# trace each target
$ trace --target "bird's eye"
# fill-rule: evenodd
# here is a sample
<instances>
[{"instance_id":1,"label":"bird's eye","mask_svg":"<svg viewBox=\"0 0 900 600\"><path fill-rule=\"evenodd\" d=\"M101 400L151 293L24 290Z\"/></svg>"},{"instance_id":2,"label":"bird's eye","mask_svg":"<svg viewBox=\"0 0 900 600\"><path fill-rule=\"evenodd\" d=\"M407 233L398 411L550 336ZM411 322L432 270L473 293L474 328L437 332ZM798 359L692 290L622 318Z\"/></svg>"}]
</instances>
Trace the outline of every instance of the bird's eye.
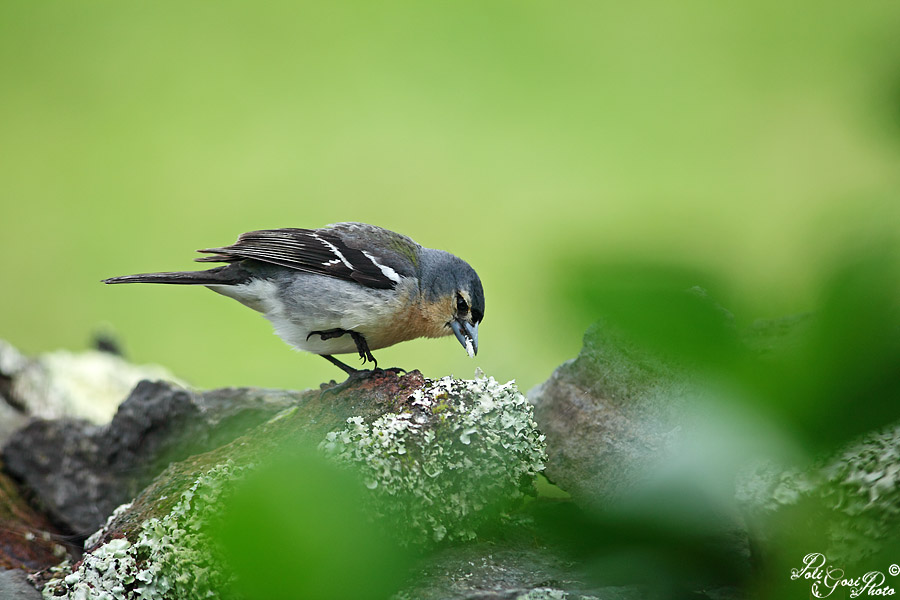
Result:
<instances>
[{"instance_id":1,"label":"bird's eye","mask_svg":"<svg viewBox=\"0 0 900 600\"><path fill-rule=\"evenodd\" d=\"M468 312L469 308L468 304L463 297L459 294L457 294L456 303L457 301L457 314L464 314Z\"/></svg>"}]
</instances>

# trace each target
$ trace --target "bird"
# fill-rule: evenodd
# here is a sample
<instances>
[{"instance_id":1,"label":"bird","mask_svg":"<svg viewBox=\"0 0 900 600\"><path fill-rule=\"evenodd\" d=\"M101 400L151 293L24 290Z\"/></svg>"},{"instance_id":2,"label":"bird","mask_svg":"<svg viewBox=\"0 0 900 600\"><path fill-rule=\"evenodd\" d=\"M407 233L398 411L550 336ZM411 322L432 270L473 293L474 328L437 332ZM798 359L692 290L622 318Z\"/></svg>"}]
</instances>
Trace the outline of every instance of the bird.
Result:
<instances>
[{"instance_id":1,"label":"bird","mask_svg":"<svg viewBox=\"0 0 900 600\"><path fill-rule=\"evenodd\" d=\"M197 250L208 255L194 259L199 262L221 262L227 264L206 270L146 273L113 277L102 280L106 284L151 283L205 286L258 312L271 322L277 335L293 348L321 356L351 376L380 370L371 351L421 337L436 338L453 334L472 358L478 352L478 327L484 316L485 302L481 279L469 264L449 252L424 247L404 235L367 223L343 222L316 229L286 228L258 230L241 234L233 245ZM357 352L364 366L371 361L373 369L356 369L333 356Z\"/></svg>"}]
</instances>

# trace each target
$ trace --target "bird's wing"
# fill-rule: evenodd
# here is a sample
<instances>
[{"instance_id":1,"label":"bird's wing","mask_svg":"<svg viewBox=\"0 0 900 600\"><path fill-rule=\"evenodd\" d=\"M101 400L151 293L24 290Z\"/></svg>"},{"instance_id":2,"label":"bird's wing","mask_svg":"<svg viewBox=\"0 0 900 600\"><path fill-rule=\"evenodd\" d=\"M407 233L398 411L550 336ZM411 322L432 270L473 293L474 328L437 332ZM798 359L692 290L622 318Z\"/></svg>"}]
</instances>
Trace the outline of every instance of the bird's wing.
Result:
<instances>
[{"instance_id":1,"label":"bird's wing","mask_svg":"<svg viewBox=\"0 0 900 600\"><path fill-rule=\"evenodd\" d=\"M232 262L244 259L251 259L305 272L319 274L356 282L371 288L387 289L395 286L402 277L415 276L419 246L409 238L381 228L359 223L340 223L327 228L311 230L290 228L254 231L242 234L235 243L229 246L199 250L213 255L195 259L201 262Z\"/></svg>"}]
</instances>

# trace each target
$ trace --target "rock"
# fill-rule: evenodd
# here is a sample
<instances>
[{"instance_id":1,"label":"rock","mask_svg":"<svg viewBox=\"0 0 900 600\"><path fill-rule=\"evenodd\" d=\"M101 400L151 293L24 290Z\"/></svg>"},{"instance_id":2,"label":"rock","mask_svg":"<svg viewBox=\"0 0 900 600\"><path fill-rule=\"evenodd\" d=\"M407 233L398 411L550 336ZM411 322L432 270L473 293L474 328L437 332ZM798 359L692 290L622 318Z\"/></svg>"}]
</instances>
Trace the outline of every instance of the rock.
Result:
<instances>
[{"instance_id":1,"label":"rock","mask_svg":"<svg viewBox=\"0 0 900 600\"><path fill-rule=\"evenodd\" d=\"M0 570L0 600L41 600L41 593L32 585L28 582L26 572L18 569L11 569L9 570Z\"/></svg>"},{"instance_id":2,"label":"rock","mask_svg":"<svg viewBox=\"0 0 900 600\"><path fill-rule=\"evenodd\" d=\"M9 569L35 571L47 568L56 564L66 556L66 550L58 541L62 538L46 517L38 513L25 502L11 479L0 472L0 570ZM8 597L0 594L0 598Z\"/></svg>"},{"instance_id":3,"label":"rock","mask_svg":"<svg viewBox=\"0 0 900 600\"><path fill-rule=\"evenodd\" d=\"M8 402L25 415L49 419L67 417L83 419L95 424L105 424L110 420L122 400L138 382L145 379L178 382L169 371L157 365L135 365L114 354L98 351L73 352L61 351L46 353L33 359L26 358L8 343L0 340L0 380L6 380L6 384L0 388L0 395L6 396Z\"/></svg>"},{"instance_id":4,"label":"rock","mask_svg":"<svg viewBox=\"0 0 900 600\"><path fill-rule=\"evenodd\" d=\"M359 490L370 495L376 511L386 512L396 535L432 540L440 530L447 539L468 538L488 507L519 500L532 482L543 457L543 444L531 418L530 406L511 384L501 385L491 379L427 381L416 371L400 377L386 372L334 393L305 392L294 405L226 445L170 465L128 505L119 508L101 531L87 539L85 559L46 586L45 597L74 598L87 589L117 591L125 598L203 597L210 590L222 590L231 575L218 564L215 548L210 548L206 523L221 514L229 484L286 449L308 444L341 464L359 470ZM446 510L436 511L422 508L421 498L446 503ZM423 464L441 472L422 475ZM269 551L283 552L292 546L288 543ZM400 508L390 505L402 503L409 497L413 502ZM452 474L455 483L451 491L446 484ZM409 523L398 523L400 516L408 517ZM198 575L196 564L205 565Z\"/></svg>"},{"instance_id":5,"label":"rock","mask_svg":"<svg viewBox=\"0 0 900 600\"><path fill-rule=\"evenodd\" d=\"M28 366L29 360L13 346L4 340L0 340L0 373L5 378L10 379L23 371Z\"/></svg>"},{"instance_id":6,"label":"rock","mask_svg":"<svg viewBox=\"0 0 900 600\"><path fill-rule=\"evenodd\" d=\"M770 463L759 464L745 472L738 483L738 495L757 540L771 548L808 548L807 552L821 552L831 563L840 565L850 572L850 567L858 565L863 569L871 570L872 558L896 542L900 523L900 425L895 425L880 432L870 434L835 455L804 470L780 468ZM798 563L802 555L789 558Z\"/></svg>"},{"instance_id":7,"label":"rock","mask_svg":"<svg viewBox=\"0 0 900 600\"><path fill-rule=\"evenodd\" d=\"M726 447L718 444L719 424L730 424L732 415L725 410L725 417L702 410L710 406L711 389L704 387L703 377L688 366L645 350L602 321L588 329L579 357L560 366L547 381L531 391L528 398L535 404L535 418L547 439L546 477L572 496L573 501L583 510L584 518L569 526L559 543L580 552L579 559L590 564L612 564L626 581L646 581L647 585L671 586L671 594L738 584L748 578L749 541L734 500L732 460L739 465L747 456L734 451L726 456L703 453L705 449ZM645 562L656 562L652 572L640 566Z\"/></svg>"},{"instance_id":8,"label":"rock","mask_svg":"<svg viewBox=\"0 0 900 600\"><path fill-rule=\"evenodd\" d=\"M597 566L588 561L578 560L550 541L542 528L536 527L533 519L537 513L554 509L555 501L539 498L511 518L502 521L502 526L474 542L441 546L425 557L412 572L405 587L390 600L640 600L684 597L658 590L646 585L614 585L609 582L599 582L589 572ZM737 600L745 597L726 588L714 585L687 596L696 599Z\"/></svg>"},{"instance_id":9,"label":"rock","mask_svg":"<svg viewBox=\"0 0 900 600\"><path fill-rule=\"evenodd\" d=\"M759 454L796 461L799 453L786 425L746 399L769 392L782 393L800 387L777 370L778 365L804 361L815 339L816 316L802 315L758 322L738 335L734 360L716 365L706 385L686 367L660 359L634 346L605 324L596 324L586 334L584 347L578 358L561 366L548 381L530 392L536 420L547 437L548 455L546 474L584 507L600 507L609 513L636 505L637 524L648 525L682 501L689 507L684 515L700 517L689 529L693 535L720 519L724 537L713 528L711 538L727 542L720 554L734 564L759 568L751 576L778 591L769 595L809 593L809 582L788 590L791 568L802 567L803 556L817 552L828 558L828 564L855 578L875 569L886 571L898 546L896 533L900 528L900 424L867 434L841 451L802 468L785 468L771 462L745 466ZM627 502L640 496L642 478L651 479L647 505ZM747 468L739 479L737 499L733 495L733 481L741 465ZM695 446L690 445L698 431L707 435ZM742 389L748 396L741 398L727 396ZM677 496L686 490L703 492ZM877 367L883 357L871 358ZM695 451L679 454L680 447ZM660 490L674 493L652 496ZM737 582L749 582L743 573ZM803 373L787 368L785 374ZM707 478L692 478L698 471ZM773 362L777 368L762 371ZM682 545L696 551L699 545ZM884 379L895 381L890 372Z\"/></svg>"},{"instance_id":10,"label":"rock","mask_svg":"<svg viewBox=\"0 0 900 600\"><path fill-rule=\"evenodd\" d=\"M14 402L12 392L13 375L22 371L27 364L27 360L16 348L0 339L0 448L4 445L11 434L25 424L29 418L22 407Z\"/></svg>"},{"instance_id":11,"label":"rock","mask_svg":"<svg viewBox=\"0 0 900 600\"><path fill-rule=\"evenodd\" d=\"M582 349L577 358L560 365L548 380L532 389L528 395L535 408L535 417L543 433L547 436L548 460L545 475L583 504L609 505L610 501L624 498L678 451L687 431L695 432L696 413L722 392L702 377L709 367L656 355L635 343L603 320L587 329ZM722 331L728 337L718 341L724 350L752 365L751 360L778 352L789 352L801 343L811 324L811 315L805 314L770 320L758 320L746 331L738 332L733 326L733 315L707 299L702 290L691 290L721 319ZM722 357L711 355L709 349L703 359L712 362Z\"/></svg>"},{"instance_id":12,"label":"rock","mask_svg":"<svg viewBox=\"0 0 900 600\"><path fill-rule=\"evenodd\" d=\"M320 446L328 456L357 468L372 493L372 511L389 519L397 531L412 530L412 540L470 540L476 537L476 529L495 512L488 507L521 500L525 494L534 494L533 480L544 467L544 439L532 417L532 408L513 383L499 384L492 377L466 381L446 377L412 393L401 410L385 414L370 422L362 417L352 417L343 429L328 433Z\"/></svg>"},{"instance_id":13,"label":"rock","mask_svg":"<svg viewBox=\"0 0 900 600\"><path fill-rule=\"evenodd\" d=\"M25 425L28 421L28 417L24 414L13 407L5 400L2 394L0 394L0 448L4 445L12 435L16 431Z\"/></svg>"},{"instance_id":14,"label":"rock","mask_svg":"<svg viewBox=\"0 0 900 600\"><path fill-rule=\"evenodd\" d=\"M348 419L355 417L372 420L385 413L399 409L410 393L425 386L425 380L417 370L400 377L388 372L370 377L336 392L323 385L323 391L309 390L303 392L275 391L292 399L291 406L231 442L204 453L195 455L170 464L134 499L132 508L118 516L107 529L114 534L135 532L147 518L157 518L167 515L181 493L196 482L196 478L219 465L232 461L234 465L244 465L256 462L282 448L290 448L292 444L320 444L328 433L346 427ZM252 395L261 393L259 389L248 389L243 391ZM243 390L238 389L229 393L240 396ZM209 393L217 395L219 390Z\"/></svg>"},{"instance_id":15,"label":"rock","mask_svg":"<svg viewBox=\"0 0 900 600\"><path fill-rule=\"evenodd\" d=\"M2 455L7 471L32 490L54 521L77 534L85 536L99 528L113 509L132 498L171 462L220 446L298 400L299 394L279 391L227 389L201 393L188 391L169 383L143 381L137 385L108 425L98 426L83 420L36 420L14 434L3 449Z\"/></svg>"},{"instance_id":16,"label":"rock","mask_svg":"<svg viewBox=\"0 0 900 600\"><path fill-rule=\"evenodd\" d=\"M106 527L88 540L87 546L92 548L71 572L62 579L51 580L44 589L44 597L83 598L105 593L110 597L154 599L177 598L182 599L218 597L220 590L229 583L230 575L216 564L209 548L209 541L200 528L222 508L218 505L223 488L240 474L241 468L226 462L201 474L182 492L166 514L143 522L140 529L132 534L132 539L119 534L98 545L95 540L110 533L110 528L119 516L130 510L131 504L122 505L111 517Z\"/></svg>"},{"instance_id":17,"label":"rock","mask_svg":"<svg viewBox=\"0 0 900 600\"><path fill-rule=\"evenodd\" d=\"M527 525L513 525L507 532L514 530L514 538L489 539L467 544L439 548L416 568L407 587L394 596L392 600L541 600L554 598L566 600L611 599L636 599L646 597L633 588L630 595L612 595L586 584L583 576L573 562L565 559L553 548L539 541Z\"/></svg>"},{"instance_id":18,"label":"rock","mask_svg":"<svg viewBox=\"0 0 900 600\"><path fill-rule=\"evenodd\" d=\"M655 464L676 440L679 418L690 395L690 383L684 371L640 349L603 323L597 323L586 332L583 347L578 357L561 365L547 381L529 391L529 400L535 405L535 418L547 438L548 458L545 476L583 503L594 504L621 497L641 482L649 465Z\"/></svg>"}]
</instances>

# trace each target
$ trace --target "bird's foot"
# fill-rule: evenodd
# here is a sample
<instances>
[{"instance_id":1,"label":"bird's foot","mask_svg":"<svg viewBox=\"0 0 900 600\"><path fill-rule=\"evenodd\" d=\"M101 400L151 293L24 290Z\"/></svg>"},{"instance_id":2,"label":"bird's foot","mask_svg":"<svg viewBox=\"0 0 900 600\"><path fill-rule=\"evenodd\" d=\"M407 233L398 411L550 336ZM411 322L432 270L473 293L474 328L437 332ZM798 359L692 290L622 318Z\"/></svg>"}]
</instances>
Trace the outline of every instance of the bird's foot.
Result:
<instances>
[{"instance_id":1,"label":"bird's foot","mask_svg":"<svg viewBox=\"0 0 900 600\"><path fill-rule=\"evenodd\" d=\"M375 367L372 371L380 373L392 373L396 375L405 374L409 372L407 370L399 367L391 367L382 369L382 368Z\"/></svg>"},{"instance_id":2,"label":"bird's foot","mask_svg":"<svg viewBox=\"0 0 900 600\"><path fill-rule=\"evenodd\" d=\"M406 373L406 370L398 367L384 369L377 367L370 369L357 369L344 365L347 367L345 371L348 375L347 379L340 383L336 383L322 390L321 395L334 394L339 394L365 381L375 378L379 378L388 373L392 374L396 377L399 377L401 373ZM327 355L322 356L337 366L345 364Z\"/></svg>"},{"instance_id":3,"label":"bird's foot","mask_svg":"<svg viewBox=\"0 0 900 600\"><path fill-rule=\"evenodd\" d=\"M373 370L378 370L377 361L371 353L366 340L362 335L351 330L349 333L356 344L359 355L363 363L370 362L374 364Z\"/></svg>"}]
</instances>

